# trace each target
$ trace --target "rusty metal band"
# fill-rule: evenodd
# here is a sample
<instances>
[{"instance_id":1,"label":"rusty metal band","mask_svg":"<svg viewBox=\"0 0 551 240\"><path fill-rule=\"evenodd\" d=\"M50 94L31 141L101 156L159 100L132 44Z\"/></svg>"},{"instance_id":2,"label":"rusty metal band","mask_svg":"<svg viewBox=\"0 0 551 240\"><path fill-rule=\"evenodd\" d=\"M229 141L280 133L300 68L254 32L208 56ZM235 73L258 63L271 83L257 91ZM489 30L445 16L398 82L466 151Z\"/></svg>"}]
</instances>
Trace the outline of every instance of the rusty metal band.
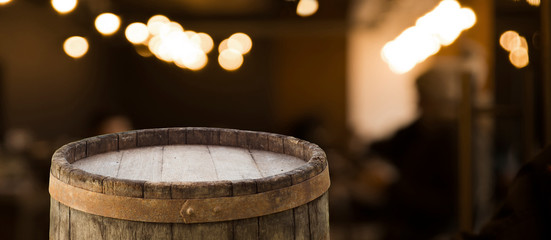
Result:
<instances>
[{"instance_id":1,"label":"rusty metal band","mask_svg":"<svg viewBox=\"0 0 551 240\"><path fill-rule=\"evenodd\" d=\"M330 185L328 167L321 173L303 182L284 188L255 194L239 196L199 199L148 199L111 195L90 191L69 185L50 175L49 191L52 198L69 207L88 213L106 217L134 221L168 223L197 223L227 221L262 216L287 210L303 205L317 198L326 192Z\"/></svg>"}]
</instances>

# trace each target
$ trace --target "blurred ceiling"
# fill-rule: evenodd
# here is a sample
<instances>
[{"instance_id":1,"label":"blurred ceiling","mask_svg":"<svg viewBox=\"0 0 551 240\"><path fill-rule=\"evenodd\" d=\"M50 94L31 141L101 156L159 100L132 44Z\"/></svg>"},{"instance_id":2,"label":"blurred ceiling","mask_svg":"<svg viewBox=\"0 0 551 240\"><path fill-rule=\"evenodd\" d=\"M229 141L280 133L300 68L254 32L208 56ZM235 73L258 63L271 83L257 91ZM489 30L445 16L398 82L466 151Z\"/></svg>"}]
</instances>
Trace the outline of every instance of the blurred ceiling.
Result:
<instances>
[{"instance_id":1,"label":"blurred ceiling","mask_svg":"<svg viewBox=\"0 0 551 240\"><path fill-rule=\"evenodd\" d=\"M148 14L162 13L185 18L257 18L262 19L279 18L283 16L296 17L295 12L298 0L195 0L159 0L155 1L147 0L111 0L111 4L120 10L131 12L144 12ZM345 18L348 6L350 0L318 0L320 7L318 13L316 14L318 18Z\"/></svg>"}]
</instances>

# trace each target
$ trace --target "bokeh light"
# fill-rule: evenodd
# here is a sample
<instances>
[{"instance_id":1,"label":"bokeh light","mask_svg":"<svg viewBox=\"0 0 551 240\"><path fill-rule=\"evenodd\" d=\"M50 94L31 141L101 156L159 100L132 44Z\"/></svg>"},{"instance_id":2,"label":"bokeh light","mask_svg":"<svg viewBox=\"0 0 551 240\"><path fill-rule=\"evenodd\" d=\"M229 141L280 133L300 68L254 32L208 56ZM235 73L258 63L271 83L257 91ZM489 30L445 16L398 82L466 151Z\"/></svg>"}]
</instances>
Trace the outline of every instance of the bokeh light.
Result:
<instances>
[{"instance_id":1,"label":"bokeh light","mask_svg":"<svg viewBox=\"0 0 551 240\"><path fill-rule=\"evenodd\" d=\"M529 63L528 43L525 37L519 35L516 31L508 30L501 34L499 41L500 45L506 50L509 51L509 59L512 65L518 68L522 68L528 65Z\"/></svg>"},{"instance_id":2,"label":"bokeh light","mask_svg":"<svg viewBox=\"0 0 551 240\"><path fill-rule=\"evenodd\" d=\"M443 0L431 11L420 17L416 22L415 26L409 28L405 30L393 40L384 45L381 51L382 58L389 66L392 71L398 74L406 73L412 69L419 63L424 61L429 57L435 54L440 50L442 46L447 46L453 43L460 35L463 31L472 27L476 22L476 14L469 8L462 8L460 4L455 0Z\"/></svg>"},{"instance_id":3,"label":"bokeh light","mask_svg":"<svg viewBox=\"0 0 551 240\"><path fill-rule=\"evenodd\" d=\"M238 51L231 49L226 49L221 52L218 58L219 63L222 68L228 71L232 71L236 70L242 66L243 62L243 57Z\"/></svg>"},{"instance_id":4,"label":"bokeh light","mask_svg":"<svg viewBox=\"0 0 551 240\"><path fill-rule=\"evenodd\" d=\"M72 36L65 41L63 45L64 50L67 55L73 58L79 58L83 56L87 53L89 46L87 41L85 38L78 36Z\"/></svg>"},{"instance_id":5,"label":"bokeh light","mask_svg":"<svg viewBox=\"0 0 551 240\"><path fill-rule=\"evenodd\" d=\"M518 33L514 31L510 30L501 34L499 41L501 47L508 51L510 51L520 46L520 37Z\"/></svg>"},{"instance_id":6,"label":"bokeh light","mask_svg":"<svg viewBox=\"0 0 551 240\"><path fill-rule=\"evenodd\" d=\"M78 0L52 0L51 3L53 8L59 13L63 14L68 13L72 11L76 8L78 2L76 1Z\"/></svg>"},{"instance_id":7,"label":"bokeh light","mask_svg":"<svg viewBox=\"0 0 551 240\"><path fill-rule=\"evenodd\" d=\"M527 3L532 6L540 6L541 2L540 0L526 0Z\"/></svg>"},{"instance_id":8,"label":"bokeh light","mask_svg":"<svg viewBox=\"0 0 551 240\"><path fill-rule=\"evenodd\" d=\"M134 44L140 44L144 43L148 40L149 36L149 32L147 26L143 23L136 22L128 25L125 31L125 35L128 41Z\"/></svg>"},{"instance_id":9,"label":"bokeh light","mask_svg":"<svg viewBox=\"0 0 551 240\"><path fill-rule=\"evenodd\" d=\"M153 35L157 35L161 32L161 28L167 24L171 22L170 21L166 16L162 15L154 15L148 20L147 25L149 32Z\"/></svg>"},{"instance_id":10,"label":"bokeh light","mask_svg":"<svg viewBox=\"0 0 551 240\"><path fill-rule=\"evenodd\" d=\"M234 49L238 51L242 54L246 54L247 53L251 50L252 46L252 41L250 37L247 34L243 33L236 33L232 35L231 35L227 42L228 46L228 48Z\"/></svg>"},{"instance_id":11,"label":"bokeh light","mask_svg":"<svg viewBox=\"0 0 551 240\"><path fill-rule=\"evenodd\" d=\"M224 40L220 42L218 49L219 53L223 52L224 50L228 49L228 39L224 39Z\"/></svg>"},{"instance_id":12,"label":"bokeh light","mask_svg":"<svg viewBox=\"0 0 551 240\"><path fill-rule=\"evenodd\" d=\"M196 35L199 39L200 44L201 48L205 54L207 54L211 52L214 46L214 43L212 38L208 34L200 32Z\"/></svg>"},{"instance_id":13,"label":"bokeh light","mask_svg":"<svg viewBox=\"0 0 551 240\"><path fill-rule=\"evenodd\" d=\"M0 0L0 5L4 5L9 3L12 1L10 0Z\"/></svg>"},{"instance_id":14,"label":"bokeh light","mask_svg":"<svg viewBox=\"0 0 551 240\"><path fill-rule=\"evenodd\" d=\"M302 17L307 17L312 15L316 13L319 7L319 4L317 0L300 0L298 3L296 11L297 15L301 16Z\"/></svg>"},{"instance_id":15,"label":"bokeh light","mask_svg":"<svg viewBox=\"0 0 551 240\"><path fill-rule=\"evenodd\" d=\"M96 19L95 20L95 26L98 32L99 32L104 35L109 35L113 34L119 29L121 21L120 18L116 15L112 13L103 13L99 15L98 15Z\"/></svg>"},{"instance_id":16,"label":"bokeh light","mask_svg":"<svg viewBox=\"0 0 551 240\"><path fill-rule=\"evenodd\" d=\"M522 68L528 65L529 61L528 50L524 48L518 48L510 52L509 57L510 62L517 68Z\"/></svg>"}]
</instances>

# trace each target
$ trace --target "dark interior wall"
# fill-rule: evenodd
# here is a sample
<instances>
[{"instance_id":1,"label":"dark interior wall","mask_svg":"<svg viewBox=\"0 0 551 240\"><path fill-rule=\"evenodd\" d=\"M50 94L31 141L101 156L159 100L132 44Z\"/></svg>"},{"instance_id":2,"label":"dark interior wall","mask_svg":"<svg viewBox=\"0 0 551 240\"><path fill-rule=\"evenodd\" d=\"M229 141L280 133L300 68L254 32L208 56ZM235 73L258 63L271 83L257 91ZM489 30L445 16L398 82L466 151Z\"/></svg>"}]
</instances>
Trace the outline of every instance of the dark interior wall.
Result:
<instances>
[{"instance_id":1,"label":"dark interior wall","mask_svg":"<svg viewBox=\"0 0 551 240\"><path fill-rule=\"evenodd\" d=\"M278 128L284 128L305 120L314 118L325 129L331 140L341 144L345 134L345 79L345 51L345 36L331 35L333 36L301 36L293 37L289 36L278 38L275 44L274 58L276 59L274 69L274 115Z\"/></svg>"},{"instance_id":2,"label":"dark interior wall","mask_svg":"<svg viewBox=\"0 0 551 240\"><path fill-rule=\"evenodd\" d=\"M83 34L82 29L73 22L56 15L53 11L46 10L44 6L22 1L15 1L9 5L0 7L0 27L1 31L0 48L0 63L2 67L2 74L0 78L2 86L1 103L5 125L9 127L31 128L36 134L44 136L51 136L81 133L87 118L89 106L97 101L96 95L97 89L97 72L94 66L98 60L93 52L93 47L90 55L82 59L74 60L66 56L62 49L63 41L73 34Z\"/></svg>"},{"instance_id":3,"label":"dark interior wall","mask_svg":"<svg viewBox=\"0 0 551 240\"><path fill-rule=\"evenodd\" d=\"M183 25L197 31L205 31L213 36L216 45L231 34L241 29L253 38L253 49L245 58L242 68L234 72L227 72L218 65L216 48L209 55L209 62L204 70L196 72L183 70L152 57L146 58L139 56L131 45L125 40L121 30L112 37L101 37L91 26L93 17L88 14L59 16L48 5L24 1L16 1L0 8L0 27L3 32L0 47L0 56L2 67L2 94L6 128L20 127L29 129L37 135L51 139L59 136L82 137L93 134L90 129L102 115L120 113L128 115L137 128L184 126L207 126L236 128L294 134L297 123L307 117L317 118L333 137L340 138L344 135L345 101L345 34L343 20L332 21L308 20L292 18L282 21L275 20L249 21L202 21L194 20L188 25L182 20ZM88 38L91 50L81 59L70 59L62 50L62 42L71 35L81 35ZM129 23L123 16L123 26ZM142 22L148 19L134 19Z\"/></svg>"}]
</instances>

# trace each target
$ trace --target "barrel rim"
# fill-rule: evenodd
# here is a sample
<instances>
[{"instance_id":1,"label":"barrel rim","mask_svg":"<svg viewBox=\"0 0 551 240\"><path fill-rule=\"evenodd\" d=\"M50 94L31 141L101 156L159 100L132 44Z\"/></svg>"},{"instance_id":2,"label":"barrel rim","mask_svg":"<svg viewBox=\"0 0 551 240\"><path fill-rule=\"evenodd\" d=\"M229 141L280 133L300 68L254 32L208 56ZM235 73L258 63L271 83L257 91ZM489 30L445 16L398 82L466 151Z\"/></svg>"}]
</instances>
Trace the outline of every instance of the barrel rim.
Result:
<instances>
[{"instance_id":1,"label":"barrel rim","mask_svg":"<svg viewBox=\"0 0 551 240\"><path fill-rule=\"evenodd\" d=\"M289 187L307 180L321 173L327 166L327 159L323 150L316 144L294 137L271 133L245 130L218 128L194 127L145 129L95 136L66 144L58 149L52 156L51 172L52 176L67 184L90 191L111 195L142 198L177 199L185 199L223 197L239 196L260 193ZM254 179L246 179L229 181L225 180L202 182L155 182L115 178L105 176L84 171L73 166L72 163L97 154L143 147L173 145L199 145L197 144L228 146L269 151L293 156L303 160L307 163L292 170L272 176ZM207 193L196 194L189 190L200 184L212 190Z\"/></svg>"}]
</instances>

